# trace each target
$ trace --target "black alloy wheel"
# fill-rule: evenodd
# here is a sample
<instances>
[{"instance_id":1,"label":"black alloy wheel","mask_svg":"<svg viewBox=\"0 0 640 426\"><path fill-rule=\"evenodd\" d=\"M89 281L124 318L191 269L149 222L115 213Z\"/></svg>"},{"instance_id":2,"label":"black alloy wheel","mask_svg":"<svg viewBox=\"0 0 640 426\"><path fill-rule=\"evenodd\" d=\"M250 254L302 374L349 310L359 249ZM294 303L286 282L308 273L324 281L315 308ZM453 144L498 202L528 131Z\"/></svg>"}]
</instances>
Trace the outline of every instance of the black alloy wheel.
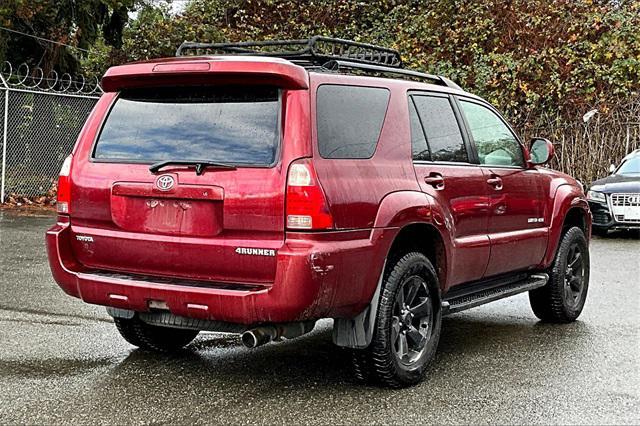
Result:
<instances>
[{"instance_id":1,"label":"black alloy wheel","mask_svg":"<svg viewBox=\"0 0 640 426\"><path fill-rule=\"evenodd\" d=\"M579 305L584 288L584 281L585 271L584 258L581 246L577 242L573 242L570 246L567 252L566 268L564 276L564 295L567 306L575 310Z\"/></svg>"},{"instance_id":2,"label":"black alloy wheel","mask_svg":"<svg viewBox=\"0 0 640 426\"><path fill-rule=\"evenodd\" d=\"M413 275L404 280L397 292L393 310L391 329L391 341L393 342L394 352L398 360L405 365L409 366L422 356L433 330L434 318L431 300L427 283L421 276Z\"/></svg>"},{"instance_id":3,"label":"black alloy wheel","mask_svg":"<svg viewBox=\"0 0 640 426\"><path fill-rule=\"evenodd\" d=\"M423 379L435 355L441 333L442 317L438 275L430 260L421 252L410 252L398 257L391 257L385 269L372 340L368 348L352 350L352 359L356 378L361 381L375 383L395 388L414 385Z\"/></svg>"},{"instance_id":4,"label":"black alloy wheel","mask_svg":"<svg viewBox=\"0 0 640 426\"><path fill-rule=\"evenodd\" d=\"M584 231L578 227L571 227L565 231L560 240L553 264L546 272L549 274L549 282L544 286L529 292L530 304L535 315L543 321L555 323L566 323L574 321L579 317L585 305L589 283L590 268L589 247Z\"/></svg>"}]
</instances>

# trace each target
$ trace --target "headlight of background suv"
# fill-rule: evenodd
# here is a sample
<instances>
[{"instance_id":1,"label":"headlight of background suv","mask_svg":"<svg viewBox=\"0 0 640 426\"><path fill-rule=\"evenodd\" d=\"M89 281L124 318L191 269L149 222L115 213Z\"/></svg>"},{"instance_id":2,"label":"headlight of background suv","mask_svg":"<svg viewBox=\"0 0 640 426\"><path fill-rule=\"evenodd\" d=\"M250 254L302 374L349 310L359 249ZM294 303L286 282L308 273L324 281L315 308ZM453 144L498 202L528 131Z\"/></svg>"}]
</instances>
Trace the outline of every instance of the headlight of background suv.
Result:
<instances>
[{"instance_id":1,"label":"headlight of background suv","mask_svg":"<svg viewBox=\"0 0 640 426\"><path fill-rule=\"evenodd\" d=\"M593 201L605 203L606 201L605 194L601 192L589 190L587 196L588 199Z\"/></svg>"}]
</instances>

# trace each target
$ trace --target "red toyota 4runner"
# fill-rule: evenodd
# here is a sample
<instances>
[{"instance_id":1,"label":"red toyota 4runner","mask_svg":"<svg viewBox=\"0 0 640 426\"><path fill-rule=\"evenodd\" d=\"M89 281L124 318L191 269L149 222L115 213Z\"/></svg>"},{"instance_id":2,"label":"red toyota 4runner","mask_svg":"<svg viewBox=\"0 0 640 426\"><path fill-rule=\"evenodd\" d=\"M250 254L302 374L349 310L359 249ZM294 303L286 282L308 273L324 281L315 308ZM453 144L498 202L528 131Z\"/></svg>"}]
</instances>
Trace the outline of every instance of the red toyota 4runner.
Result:
<instances>
[{"instance_id":1,"label":"red toyota 4runner","mask_svg":"<svg viewBox=\"0 0 640 426\"><path fill-rule=\"evenodd\" d=\"M183 43L177 57L114 67L102 79L103 91L59 177L57 222L46 234L51 273L64 291L89 303L106 306L122 336L134 346L159 351L177 350L192 341L201 330L240 333L247 348L309 332L318 318L334 318L333 341L352 350L356 377L395 387L417 383L422 378L439 342L442 316L527 291L535 316L549 322L575 321L583 308L588 288L591 217L582 186L570 176L542 167L553 156L553 146L544 139L534 139L528 150L494 107L445 78L403 69L398 52L382 47L316 36L308 40L222 44ZM187 56L192 51L216 53L212 56Z\"/></svg>"}]
</instances>

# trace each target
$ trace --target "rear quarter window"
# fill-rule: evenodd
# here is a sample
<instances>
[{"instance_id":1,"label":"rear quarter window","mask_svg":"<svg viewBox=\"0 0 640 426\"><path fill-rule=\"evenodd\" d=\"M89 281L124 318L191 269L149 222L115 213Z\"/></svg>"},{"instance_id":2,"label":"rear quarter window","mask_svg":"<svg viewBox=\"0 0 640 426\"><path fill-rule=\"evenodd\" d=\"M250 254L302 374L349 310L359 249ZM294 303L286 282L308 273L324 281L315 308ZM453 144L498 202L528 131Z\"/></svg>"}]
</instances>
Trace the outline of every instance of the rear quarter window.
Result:
<instances>
[{"instance_id":1,"label":"rear quarter window","mask_svg":"<svg viewBox=\"0 0 640 426\"><path fill-rule=\"evenodd\" d=\"M166 160L205 160L242 165L266 166L275 163L279 142L279 89L272 87L250 86L236 87L176 87L127 90L120 93L105 122L95 146L93 158L100 161L151 163Z\"/></svg>"},{"instance_id":2,"label":"rear quarter window","mask_svg":"<svg viewBox=\"0 0 640 426\"><path fill-rule=\"evenodd\" d=\"M322 85L317 89L316 100L317 107L316 112L318 148L322 158L333 159L364 159L372 157L377 145L386 112L390 93L388 89L368 87L336 85Z\"/></svg>"}]
</instances>

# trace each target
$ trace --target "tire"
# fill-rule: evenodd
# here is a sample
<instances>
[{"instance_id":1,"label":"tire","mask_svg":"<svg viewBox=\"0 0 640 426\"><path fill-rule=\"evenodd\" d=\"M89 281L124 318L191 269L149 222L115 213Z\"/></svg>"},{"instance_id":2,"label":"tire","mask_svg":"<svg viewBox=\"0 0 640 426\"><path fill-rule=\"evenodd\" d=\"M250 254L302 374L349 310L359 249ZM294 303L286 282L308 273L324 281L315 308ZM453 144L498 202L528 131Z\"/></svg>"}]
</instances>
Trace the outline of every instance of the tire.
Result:
<instances>
[{"instance_id":1,"label":"tire","mask_svg":"<svg viewBox=\"0 0 640 426\"><path fill-rule=\"evenodd\" d=\"M137 315L130 319L118 318L113 318L118 331L125 340L131 344L145 350L164 353L169 353L177 351L181 349L195 339L199 332L198 330L182 329L165 327L150 325L140 320Z\"/></svg>"},{"instance_id":2,"label":"tire","mask_svg":"<svg viewBox=\"0 0 640 426\"><path fill-rule=\"evenodd\" d=\"M415 385L423 379L436 351L441 331L442 316L437 275L433 266L426 256L418 252L410 252L387 267L383 281L372 342L366 349L353 350L352 358L355 375L359 381L372 382L395 388Z\"/></svg>"},{"instance_id":3,"label":"tire","mask_svg":"<svg viewBox=\"0 0 640 426\"><path fill-rule=\"evenodd\" d=\"M529 296L531 306L534 313L540 320L552 323L567 323L575 321L582 312L586 299L588 289L590 268L589 249L587 241L583 231L577 227L572 227L563 234L553 263L549 271L549 282L541 288L530 291Z\"/></svg>"},{"instance_id":4,"label":"tire","mask_svg":"<svg viewBox=\"0 0 640 426\"><path fill-rule=\"evenodd\" d=\"M369 384L374 383L375 379L372 375L372 371L369 353L368 354L367 350L350 349L351 354L353 373L354 377L358 383Z\"/></svg>"}]
</instances>

